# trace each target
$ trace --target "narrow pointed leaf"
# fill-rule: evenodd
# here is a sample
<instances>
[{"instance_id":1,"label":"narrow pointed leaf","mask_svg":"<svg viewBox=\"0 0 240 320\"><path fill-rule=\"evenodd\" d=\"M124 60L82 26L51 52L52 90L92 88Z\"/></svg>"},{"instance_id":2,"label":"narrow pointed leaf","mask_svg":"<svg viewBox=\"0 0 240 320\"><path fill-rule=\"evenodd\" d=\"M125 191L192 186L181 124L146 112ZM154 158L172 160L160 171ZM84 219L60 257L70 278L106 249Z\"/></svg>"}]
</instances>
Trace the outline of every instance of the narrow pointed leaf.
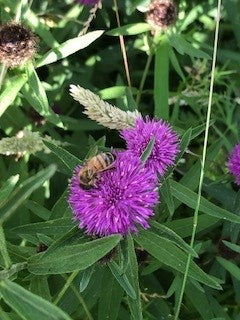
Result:
<instances>
[{"instance_id":1,"label":"narrow pointed leaf","mask_svg":"<svg viewBox=\"0 0 240 320\"><path fill-rule=\"evenodd\" d=\"M152 221L151 224L155 229L155 233L159 236L164 238L167 239L175 244L184 251L191 254L194 257L198 257L197 253L177 234L166 226L155 221Z\"/></svg>"},{"instance_id":2,"label":"narrow pointed leaf","mask_svg":"<svg viewBox=\"0 0 240 320\"><path fill-rule=\"evenodd\" d=\"M128 267L126 273L131 284L136 294L136 299L131 299L133 298L128 297L128 302L131 313L132 319L135 320L141 320L143 319L140 293L139 281L138 272L138 264L135 251L134 244L131 234L130 236L129 234L127 238L128 242L129 258L129 262Z\"/></svg>"},{"instance_id":3,"label":"narrow pointed leaf","mask_svg":"<svg viewBox=\"0 0 240 320\"><path fill-rule=\"evenodd\" d=\"M65 166L70 175L72 173L76 166L79 166L82 162L76 157L66 150L59 146L49 141L45 140L44 139L44 144L60 159Z\"/></svg>"},{"instance_id":4,"label":"narrow pointed leaf","mask_svg":"<svg viewBox=\"0 0 240 320\"><path fill-rule=\"evenodd\" d=\"M77 245L69 246L57 249L51 254L44 256L44 252L40 254L34 256L29 259L28 264L28 269L31 273L36 274L42 275L51 274L58 274L72 272L78 270L84 270L92 265L97 261L103 257L117 245L121 238L122 237L118 235L106 237L81 244Z\"/></svg>"},{"instance_id":5,"label":"narrow pointed leaf","mask_svg":"<svg viewBox=\"0 0 240 320\"><path fill-rule=\"evenodd\" d=\"M141 159L142 163L145 163L151 154L152 151L155 143L155 138L153 138L155 137L151 138L146 148L143 153L142 152Z\"/></svg>"},{"instance_id":6,"label":"narrow pointed leaf","mask_svg":"<svg viewBox=\"0 0 240 320\"><path fill-rule=\"evenodd\" d=\"M154 257L161 262L166 265L184 274L187 260L187 254L185 253L174 244L168 240L164 239L153 233L149 231L141 230L138 235L134 237L135 241ZM216 289L221 289L221 287L218 280L213 277L208 275L202 270L191 260L189 272L189 276L196 280L209 286Z\"/></svg>"},{"instance_id":7,"label":"narrow pointed leaf","mask_svg":"<svg viewBox=\"0 0 240 320\"><path fill-rule=\"evenodd\" d=\"M56 166L55 165L51 165L45 169L42 170L32 177L31 177L26 180L14 191L9 199L0 210L0 222L7 220L14 211L30 196L32 192L39 188L44 182L52 177L56 170Z\"/></svg>"},{"instance_id":8,"label":"narrow pointed leaf","mask_svg":"<svg viewBox=\"0 0 240 320\"><path fill-rule=\"evenodd\" d=\"M7 304L17 312L22 319L29 320L41 320L45 319L52 320L71 320L70 316L69 316L63 311L56 306L40 297L30 292L19 285L8 280L0 281L0 293Z\"/></svg>"},{"instance_id":9,"label":"narrow pointed leaf","mask_svg":"<svg viewBox=\"0 0 240 320\"><path fill-rule=\"evenodd\" d=\"M0 118L6 110L14 101L18 93L26 82L27 80L27 76L25 75L19 75L12 78L11 79L11 84L5 88L5 90L1 93L0 98Z\"/></svg>"},{"instance_id":10,"label":"narrow pointed leaf","mask_svg":"<svg viewBox=\"0 0 240 320\"><path fill-rule=\"evenodd\" d=\"M201 197L200 207L200 211L207 214L211 215L211 216L226 220L237 223L240 223L240 216L239 216L219 207L219 206L216 205L212 203L203 197ZM183 203L190 207L190 208L195 209L197 201L197 194L181 184L175 181L171 181L171 190L174 197L175 197Z\"/></svg>"},{"instance_id":11,"label":"narrow pointed leaf","mask_svg":"<svg viewBox=\"0 0 240 320\"><path fill-rule=\"evenodd\" d=\"M136 294L125 273L123 274L120 267L113 261L107 265L109 266L109 267L116 280L117 280L120 285L124 290L132 299L136 299Z\"/></svg>"},{"instance_id":12,"label":"narrow pointed leaf","mask_svg":"<svg viewBox=\"0 0 240 320\"><path fill-rule=\"evenodd\" d=\"M68 40L57 47L51 50L42 57L37 63L37 67L39 67L50 64L57 61L57 60L62 59L86 47L96 40L97 39L102 35L104 31L102 30L95 30L97 31L90 32L82 36L81 36Z\"/></svg>"},{"instance_id":13,"label":"narrow pointed leaf","mask_svg":"<svg viewBox=\"0 0 240 320\"><path fill-rule=\"evenodd\" d=\"M0 207L6 201L9 195L10 195L19 179L19 175L16 175L11 177L5 182L4 183L0 189Z\"/></svg>"}]
</instances>

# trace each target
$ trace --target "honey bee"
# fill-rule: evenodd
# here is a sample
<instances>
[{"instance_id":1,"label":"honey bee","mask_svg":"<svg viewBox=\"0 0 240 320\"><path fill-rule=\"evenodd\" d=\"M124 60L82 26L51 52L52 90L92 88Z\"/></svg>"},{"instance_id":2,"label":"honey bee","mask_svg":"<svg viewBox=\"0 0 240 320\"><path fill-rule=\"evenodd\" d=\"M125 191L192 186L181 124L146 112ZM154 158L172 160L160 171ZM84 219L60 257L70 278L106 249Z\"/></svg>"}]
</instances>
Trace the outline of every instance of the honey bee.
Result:
<instances>
[{"instance_id":1,"label":"honey bee","mask_svg":"<svg viewBox=\"0 0 240 320\"><path fill-rule=\"evenodd\" d=\"M107 153L100 153L97 155L89 159L83 166L80 170L78 174L79 184L80 182L80 187L86 190L88 190L95 187L97 182L98 176L99 173L107 170L113 167L116 157L115 155L110 152L105 152Z\"/></svg>"}]
</instances>

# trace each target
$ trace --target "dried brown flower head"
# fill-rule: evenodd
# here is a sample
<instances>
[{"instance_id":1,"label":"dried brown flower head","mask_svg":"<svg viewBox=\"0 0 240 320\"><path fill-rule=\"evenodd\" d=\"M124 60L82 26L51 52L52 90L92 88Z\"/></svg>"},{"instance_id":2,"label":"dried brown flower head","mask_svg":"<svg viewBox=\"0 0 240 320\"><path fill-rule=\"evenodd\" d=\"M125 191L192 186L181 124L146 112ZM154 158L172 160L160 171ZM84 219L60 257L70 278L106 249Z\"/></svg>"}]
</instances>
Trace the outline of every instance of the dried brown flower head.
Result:
<instances>
[{"instance_id":1,"label":"dried brown flower head","mask_svg":"<svg viewBox=\"0 0 240 320\"><path fill-rule=\"evenodd\" d=\"M171 0L152 0L148 8L148 10L146 14L146 20L153 29L158 30L165 29L167 28L174 23L177 17L177 7L175 3Z\"/></svg>"},{"instance_id":2,"label":"dried brown flower head","mask_svg":"<svg viewBox=\"0 0 240 320\"><path fill-rule=\"evenodd\" d=\"M32 58L36 51L37 45L37 39L35 35L28 29L22 25L18 23L14 22L9 23L5 24L0 27L0 62L9 67L13 68L21 65L25 63Z\"/></svg>"}]
</instances>

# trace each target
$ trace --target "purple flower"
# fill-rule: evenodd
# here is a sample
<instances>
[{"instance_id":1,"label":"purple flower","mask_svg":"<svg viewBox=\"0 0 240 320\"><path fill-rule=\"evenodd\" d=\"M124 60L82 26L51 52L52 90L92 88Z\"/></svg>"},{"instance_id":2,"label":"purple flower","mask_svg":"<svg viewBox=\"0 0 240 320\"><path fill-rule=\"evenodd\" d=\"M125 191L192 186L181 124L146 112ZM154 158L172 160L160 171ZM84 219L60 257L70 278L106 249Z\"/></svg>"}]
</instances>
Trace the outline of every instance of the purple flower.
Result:
<instances>
[{"instance_id":1,"label":"purple flower","mask_svg":"<svg viewBox=\"0 0 240 320\"><path fill-rule=\"evenodd\" d=\"M230 154L227 165L230 173L235 177L235 180L238 185L240 185L240 143L236 145L235 146Z\"/></svg>"},{"instance_id":2,"label":"purple flower","mask_svg":"<svg viewBox=\"0 0 240 320\"><path fill-rule=\"evenodd\" d=\"M76 0L77 2L82 4L85 5L93 5L97 4L100 0Z\"/></svg>"},{"instance_id":3,"label":"purple flower","mask_svg":"<svg viewBox=\"0 0 240 320\"><path fill-rule=\"evenodd\" d=\"M171 128L169 124L161 120L154 119L152 120L147 116L144 122L143 118L138 118L136 121L135 127L122 130L120 135L126 140L127 148L129 152L139 157L140 157L146 148L153 137L155 138L154 146L150 155L146 162L146 167L154 173L158 173L162 176L165 172L168 167L174 164L174 161L179 151L179 141L178 136L175 131Z\"/></svg>"},{"instance_id":4,"label":"purple flower","mask_svg":"<svg viewBox=\"0 0 240 320\"><path fill-rule=\"evenodd\" d=\"M69 202L74 214L74 219L80 221L79 228L85 228L88 234L103 236L119 233L123 235L131 231L137 232L137 224L147 229L149 226L147 221L153 214L153 208L158 201L158 194L155 182L156 182L155 175L144 168L139 159L125 152L117 153L116 161L113 168L99 174L99 178L96 187L88 190L85 190L80 187L77 175L81 167L77 167L71 181L70 186Z\"/></svg>"}]
</instances>

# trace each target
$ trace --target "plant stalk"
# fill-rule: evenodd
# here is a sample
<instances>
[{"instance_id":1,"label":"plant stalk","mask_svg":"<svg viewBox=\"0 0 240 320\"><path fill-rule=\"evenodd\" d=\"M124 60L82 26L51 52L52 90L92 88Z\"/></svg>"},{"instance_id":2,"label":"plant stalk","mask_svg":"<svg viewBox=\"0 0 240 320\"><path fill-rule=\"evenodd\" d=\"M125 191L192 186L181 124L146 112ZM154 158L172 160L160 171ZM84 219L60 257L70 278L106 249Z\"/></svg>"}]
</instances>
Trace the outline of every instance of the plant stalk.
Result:
<instances>
[{"instance_id":1,"label":"plant stalk","mask_svg":"<svg viewBox=\"0 0 240 320\"><path fill-rule=\"evenodd\" d=\"M207 114L206 126L205 133L203 150L200 175L197 202L194 214L193 222L193 226L191 239L190 246L193 250L198 220L199 210L201 199L205 165L209 131L211 115L212 103L213 94L214 80L214 76L216 64L217 52L218 44L219 28L221 12L221 0L218 0L218 4L216 22L215 36L214 45L212 65L210 85L208 105ZM191 261L192 257L192 253L189 253L187 260L183 281L178 302L175 315L174 320L178 320L181 308L184 293L188 275Z\"/></svg>"}]
</instances>

